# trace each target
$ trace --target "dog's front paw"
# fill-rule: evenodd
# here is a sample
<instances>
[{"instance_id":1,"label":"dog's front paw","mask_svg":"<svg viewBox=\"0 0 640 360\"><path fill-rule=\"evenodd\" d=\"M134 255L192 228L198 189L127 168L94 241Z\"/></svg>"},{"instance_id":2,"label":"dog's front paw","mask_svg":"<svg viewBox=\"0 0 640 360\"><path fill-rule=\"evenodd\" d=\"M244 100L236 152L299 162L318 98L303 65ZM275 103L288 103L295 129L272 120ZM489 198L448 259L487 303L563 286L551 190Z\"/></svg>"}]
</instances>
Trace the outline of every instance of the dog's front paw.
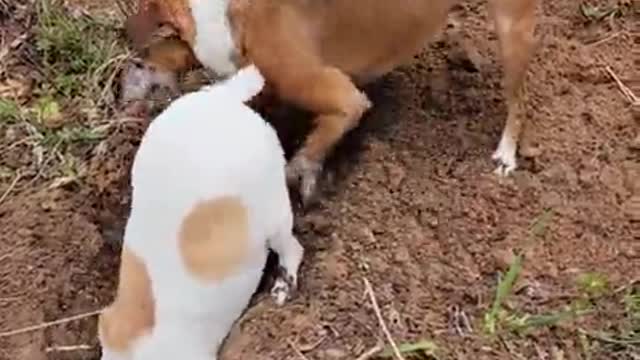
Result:
<instances>
[{"instance_id":1,"label":"dog's front paw","mask_svg":"<svg viewBox=\"0 0 640 360\"><path fill-rule=\"evenodd\" d=\"M295 274L288 274L284 268L279 268L279 274L271 290L271 295L274 299L277 305L281 306L294 295L297 289L297 278Z\"/></svg>"},{"instance_id":2,"label":"dog's front paw","mask_svg":"<svg viewBox=\"0 0 640 360\"><path fill-rule=\"evenodd\" d=\"M498 167L494 171L495 174L502 177L506 177L517 168L516 153L516 146L515 142L509 139L503 138L500 142L495 152L493 153L492 158L494 161L498 162Z\"/></svg>"},{"instance_id":3,"label":"dog's front paw","mask_svg":"<svg viewBox=\"0 0 640 360\"><path fill-rule=\"evenodd\" d=\"M306 206L310 204L316 194L318 179L322 171L322 165L320 162L309 160L304 154L298 154L287 164L286 173L287 181L290 186L298 186L301 199L303 206Z\"/></svg>"}]
</instances>

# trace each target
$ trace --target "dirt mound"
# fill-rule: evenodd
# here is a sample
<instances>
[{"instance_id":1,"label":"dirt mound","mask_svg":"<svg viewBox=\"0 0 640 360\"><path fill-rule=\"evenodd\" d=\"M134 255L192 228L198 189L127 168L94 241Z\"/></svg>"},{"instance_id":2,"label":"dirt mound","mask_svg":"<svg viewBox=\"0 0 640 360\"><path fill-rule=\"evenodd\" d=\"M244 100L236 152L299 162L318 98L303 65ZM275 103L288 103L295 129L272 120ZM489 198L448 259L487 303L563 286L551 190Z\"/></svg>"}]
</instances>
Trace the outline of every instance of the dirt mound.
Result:
<instances>
[{"instance_id":1,"label":"dirt mound","mask_svg":"<svg viewBox=\"0 0 640 360\"><path fill-rule=\"evenodd\" d=\"M0 286L2 293L0 303L0 325L2 329L16 328L58 319L60 315L96 310L104 300L101 294L112 291L109 280L115 273L114 254L106 254L102 251L103 241L98 229L92 221L92 208L83 197L68 191L58 190L51 191L44 189L21 197L3 206L0 212L1 243L3 258L0 262ZM3 359L39 359L46 358L43 351L51 344L62 345L72 345L78 342L93 343L92 335L83 330L92 323L81 321L39 332L0 339L1 354Z\"/></svg>"},{"instance_id":2,"label":"dirt mound","mask_svg":"<svg viewBox=\"0 0 640 360\"><path fill-rule=\"evenodd\" d=\"M630 313L623 301L640 276L640 223L637 216L640 193L640 154L633 143L639 126L607 67L625 84L633 78L632 37L624 31L634 19L626 17L587 22L574 1L543 2L540 20L541 46L531 68L528 92L530 122L525 136L540 149L534 159L520 159L520 168L510 179L496 179L490 158L499 138L506 112L501 91L501 66L495 55L496 40L489 28L484 1L470 1L455 12L465 41L479 57L461 60L460 48L445 37L419 56L413 66L399 69L367 90L376 106L345 141L329 165L321 203L297 217L296 230L307 251L301 270L299 295L289 304L279 309L261 292L228 341L222 359L298 359L297 349L310 359L354 359L384 338L362 284L365 277L372 283L384 319L398 343L429 339L439 346L442 359L583 358L588 353L592 359L630 358L637 348L598 340L595 333L628 333ZM0 206L0 329L12 329L98 309L112 300L118 265L118 248L129 200L128 171L145 124L123 120L115 131L91 153L85 184L79 187L53 190L42 189L12 194ZM0 340L0 359L97 359L95 317ZM526 336L507 331L498 339L483 336L483 320L492 303L497 285L496 274L510 266L514 250L524 251L523 271L505 308L515 314L546 315L580 304L591 312L574 319L532 330ZM272 115L288 150L299 145L281 124L303 123L301 115L278 111ZM593 273L605 274L608 290L598 297L585 297L583 282L595 289ZM531 237L531 226L542 214L549 214L546 231ZM46 348L83 345L70 351Z\"/></svg>"}]
</instances>

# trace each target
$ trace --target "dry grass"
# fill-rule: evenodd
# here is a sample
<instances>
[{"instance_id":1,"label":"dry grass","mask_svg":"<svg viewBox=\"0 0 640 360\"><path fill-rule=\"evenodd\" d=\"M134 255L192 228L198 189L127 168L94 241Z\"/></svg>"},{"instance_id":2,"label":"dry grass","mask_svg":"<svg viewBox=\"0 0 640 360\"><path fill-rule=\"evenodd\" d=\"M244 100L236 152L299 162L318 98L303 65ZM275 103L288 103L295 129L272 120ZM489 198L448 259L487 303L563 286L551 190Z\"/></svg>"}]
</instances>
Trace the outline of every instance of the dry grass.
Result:
<instances>
[{"instance_id":1,"label":"dry grass","mask_svg":"<svg viewBox=\"0 0 640 360\"><path fill-rule=\"evenodd\" d=\"M14 11L19 13L33 25L26 30L16 27L8 30L23 31L14 41L1 43L0 51L5 57L0 72L0 137L5 138L0 144L0 192L5 198L11 194L43 182L48 182L52 187L69 185L81 181L85 173L86 156L108 133L115 124L114 120L118 75L129 54L121 39L121 20L103 16L95 18L81 11L63 6L62 2L57 0L36 0L34 4L16 1ZM16 154L20 155L19 161L15 160ZM20 179L13 184L13 179Z\"/></svg>"}]
</instances>

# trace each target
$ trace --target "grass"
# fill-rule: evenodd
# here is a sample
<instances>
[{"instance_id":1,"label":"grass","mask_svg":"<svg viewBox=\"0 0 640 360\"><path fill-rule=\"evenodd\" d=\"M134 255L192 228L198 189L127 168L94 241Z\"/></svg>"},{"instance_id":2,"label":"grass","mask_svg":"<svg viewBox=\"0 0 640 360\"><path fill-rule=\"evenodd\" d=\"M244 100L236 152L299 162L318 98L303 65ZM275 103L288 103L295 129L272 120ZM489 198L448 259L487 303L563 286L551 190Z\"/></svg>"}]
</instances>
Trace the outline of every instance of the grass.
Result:
<instances>
[{"instance_id":1,"label":"grass","mask_svg":"<svg viewBox=\"0 0 640 360\"><path fill-rule=\"evenodd\" d=\"M113 86L113 74L117 69L117 64L126 58L126 53L119 41L115 20L98 20L87 15L81 15L73 16L61 6L57 0L40 0L36 9L37 13L37 22L34 32L36 49L40 57L40 61L48 78L49 82L41 84L40 91L47 95L54 95L66 98L83 97L98 101L97 106L106 105L102 97L109 92L101 91L106 87Z\"/></svg>"},{"instance_id":2,"label":"grass","mask_svg":"<svg viewBox=\"0 0 640 360\"><path fill-rule=\"evenodd\" d=\"M580 4L580 12L585 19L590 22L598 22L606 20L611 20L622 16L629 12L632 5L632 2L619 1L614 4L600 5L593 4L589 2L584 2Z\"/></svg>"},{"instance_id":3,"label":"grass","mask_svg":"<svg viewBox=\"0 0 640 360\"><path fill-rule=\"evenodd\" d=\"M514 285L522 269L523 258L522 254L517 254L504 277L499 279L494 300L490 310L484 315L484 331L491 335L495 334L499 327L499 323L505 320L511 324L519 324L520 329L532 324L542 323L542 318L535 321L535 317L526 316L522 318L515 318L507 313L502 307L503 303L511 293ZM545 234L553 213L550 209L545 209L532 223L529 228L529 238L526 243L528 243Z\"/></svg>"},{"instance_id":4,"label":"grass","mask_svg":"<svg viewBox=\"0 0 640 360\"><path fill-rule=\"evenodd\" d=\"M427 340L423 340L413 343L404 343L398 344L398 349L401 354L409 356L429 356L436 359L436 352L438 348L434 342ZM393 358L394 354L393 349L388 345L381 353L376 356L384 358Z\"/></svg>"},{"instance_id":5,"label":"grass","mask_svg":"<svg viewBox=\"0 0 640 360\"><path fill-rule=\"evenodd\" d=\"M517 255L511 264L504 278L499 280L494 301L492 306L489 312L485 314L484 321L484 329L490 334L494 334L497 330L499 318L503 317L502 304L504 300L508 297L512 290L514 284L522 269L522 255Z\"/></svg>"},{"instance_id":6,"label":"grass","mask_svg":"<svg viewBox=\"0 0 640 360\"><path fill-rule=\"evenodd\" d=\"M639 336L640 336L640 289L632 287L625 295L624 300L625 306L625 310L633 332Z\"/></svg>"},{"instance_id":7,"label":"grass","mask_svg":"<svg viewBox=\"0 0 640 360\"><path fill-rule=\"evenodd\" d=\"M82 178L83 159L75 156L81 148L95 145L105 137L113 123L113 116L115 112L117 75L129 54L120 38L120 21L103 16L98 19L85 14L78 14L65 7L60 0L36 0L32 15L34 24L24 45L30 49L11 56L22 56L19 62L31 64L35 82L27 95L20 98L3 97L0 101L0 123L7 130L23 135L20 144L0 144L0 151L24 149L24 145L30 146L31 164L20 169L7 169L8 173L19 171L25 175L22 180L31 184L38 179L53 180L54 185L66 184L70 180ZM5 69L5 73L11 76L11 69Z\"/></svg>"}]
</instances>

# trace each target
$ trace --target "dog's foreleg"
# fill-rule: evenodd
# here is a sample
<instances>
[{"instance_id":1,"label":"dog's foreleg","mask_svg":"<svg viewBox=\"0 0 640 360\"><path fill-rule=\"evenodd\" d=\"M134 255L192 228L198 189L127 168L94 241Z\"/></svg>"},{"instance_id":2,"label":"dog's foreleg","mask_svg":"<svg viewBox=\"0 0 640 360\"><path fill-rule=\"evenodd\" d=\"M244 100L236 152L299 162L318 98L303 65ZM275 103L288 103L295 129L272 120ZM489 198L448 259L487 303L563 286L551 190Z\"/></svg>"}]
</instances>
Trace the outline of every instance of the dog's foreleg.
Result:
<instances>
[{"instance_id":1,"label":"dog's foreleg","mask_svg":"<svg viewBox=\"0 0 640 360\"><path fill-rule=\"evenodd\" d=\"M504 70L503 84L507 105L507 118L499 144L492 157L499 164L495 172L499 175L506 176L517 168L516 154L525 116L524 93L526 75L535 44L534 32L535 28L535 10L538 0L490 0L490 6L499 40L499 48Z\"/></svg>"},{"instance_id":2,"label":"dog's foreleg","mask_svg":"<svg viewBox=\"0 0 640 360\"><path fill-rule=\"evenodd\" d=\"M295 96L298 103L316 114L314 121L315 129L310 133L303 146L290 162L287 168L287 178L290 183L299 183L301 196L304 203L308 203L316 191L317 180L322 170L324 160L346 133L357 126L364 112L370 108L371 104L366 95L358 89L345 74L334 68L320 68L309 73L303 82L307 87L296 94L288 94Z\"/></svg>"}]
</instances>

